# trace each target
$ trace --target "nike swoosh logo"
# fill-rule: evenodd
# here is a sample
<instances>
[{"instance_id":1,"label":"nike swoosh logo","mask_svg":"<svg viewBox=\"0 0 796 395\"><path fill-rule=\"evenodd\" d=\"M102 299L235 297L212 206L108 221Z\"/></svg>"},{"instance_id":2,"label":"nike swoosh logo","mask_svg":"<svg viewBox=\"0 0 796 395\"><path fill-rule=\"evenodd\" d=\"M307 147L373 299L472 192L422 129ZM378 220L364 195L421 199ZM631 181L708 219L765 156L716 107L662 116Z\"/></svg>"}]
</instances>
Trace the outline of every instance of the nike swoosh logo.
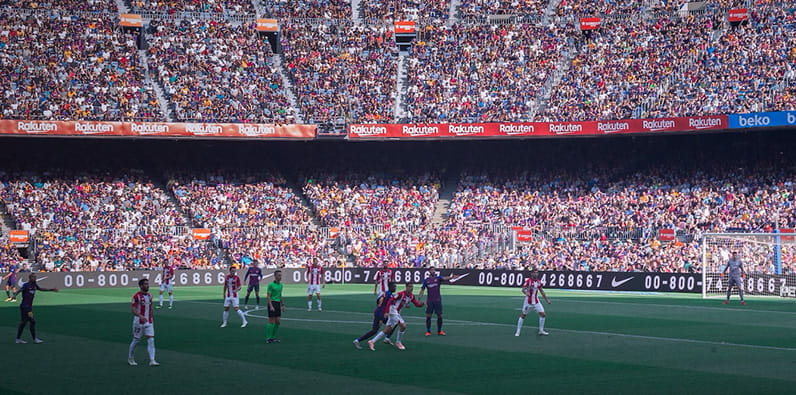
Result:
<instances>
[{"instance_id":1,"label":"nike swoosh logo","mask_svg":"<svg viewBox=\"0 0 796 395\"><path fill-rule=\"evenodd\" d=\"M262 277L263 279L273 276L273 273L265 275Z\"/></svg>"},{"instance_id":2,"label":"nike swoosh logo","mask_svg":"<svg viewBox=\"0 0 796 395\"><path fill-rule=\"evenodd\" d=\"M465 274L456 278L449 280L449 283L454 283L465 277L469 275L471 273L465 273Z\"/></svg>"},{"instance_id":3,"label":"nike swoosh logo","mask_svg":"<svg viewBox=\"0 0 796 395\"><path fill-rule=\"evenodd\" d=\"M630 277L626 279L620 281L616 281L616 277L612 278L612 282L611 283L612 287L616 287L620 286L625 283L633 279L635 277Z\"/></svg>"}]
</instances>

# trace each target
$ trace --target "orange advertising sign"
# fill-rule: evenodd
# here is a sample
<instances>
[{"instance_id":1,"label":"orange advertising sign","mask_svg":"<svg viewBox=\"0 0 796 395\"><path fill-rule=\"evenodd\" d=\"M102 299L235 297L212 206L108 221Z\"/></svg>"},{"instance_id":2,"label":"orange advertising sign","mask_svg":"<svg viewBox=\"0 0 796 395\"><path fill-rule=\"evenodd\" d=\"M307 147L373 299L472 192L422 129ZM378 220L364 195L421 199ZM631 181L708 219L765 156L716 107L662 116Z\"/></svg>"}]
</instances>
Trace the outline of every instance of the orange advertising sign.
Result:
<instances>
[{"instance_id":1,"label":"orange advertising sign","mask_svg":"<svg viewBox=\"0 0 796 395\"><path fill-rule=\"evenodd\" d=\"M396 21L394 24L395 34L410 34L416 32L416 22L412 21Z\"/></svg>"},{"instance_id":2,"label":"orange advertising sign","mask_svg":"<svg viewBox=\"0 0 796 395\"><path fill-rule=\"evenodd\" d=\"M15 243L29 243L29 232L25 230L10 230L8 237L10 242Z\"/></svg>"},{"instance_id":3,"label":"orange advertising sign","mask_svg":"<svg viewBox=\"0 0 796 395\"><path fill-rule=\"evenodd\" d=\"M278 20L274 19L257 19L256 24L256 31L273 32L279 31Z\"/></svg>"},{"instance_id":4,"label":"orange advertising sign","mask_svg":"<svg viewBox=\"0 0 796 395\"><path fill-rule=\"evenodd\" d=\"M202 228L195 228L193 229L192 230L192 235L194 240L207 240L211 237L211 233L210 229Z\"/></svg>"},{"instance_id":5,"label":"orange advertising sign","mask_svg":"<svg viewBox=\"0 0 796 395\"><path fill-rule=\"evenodd\" d=\"M143 20L141 15L135 14L120 14L120 25L126 27L143 27Z\"/></svg>"}]
</instances>

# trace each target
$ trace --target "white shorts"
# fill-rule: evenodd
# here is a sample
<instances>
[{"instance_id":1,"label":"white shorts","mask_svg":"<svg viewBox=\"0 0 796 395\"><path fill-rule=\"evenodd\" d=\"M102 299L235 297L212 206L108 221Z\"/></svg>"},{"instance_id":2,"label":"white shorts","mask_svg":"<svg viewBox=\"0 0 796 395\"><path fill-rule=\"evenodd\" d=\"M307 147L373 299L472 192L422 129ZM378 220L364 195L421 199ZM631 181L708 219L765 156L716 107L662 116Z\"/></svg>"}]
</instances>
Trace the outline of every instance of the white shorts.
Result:
<instances>
[{"instance_id":1,"label":"white shorts","mask_svg":"<svg viewBox=\"0 0 796 395\"><path fill-rule=\"evenodd\" d=\"M533 304L528 302L527 297L523 299L522 315L523 314L528 314L529 311L533 310L537 312L538 313L542 313L544 312L544 308L541 302Z\"/></svg>"},{"instance_id":2,"label":"white shorts","mask_svg":"<svg viewBox=\"0 0 796 395\"><path fill-rule=\"evenodd\" d=\"M148 337L154 337L155 333L154 332L154 325L151 323L139 324L139 317L133 317L133 338L140 339L142 335Z\"/></svg>"},{"instance_id":3,"label":"white shorts","mask_svg":"<svg viewBox=\"0 0 796 395\"><path fill-rule=\"evenodd\" d=\"M224 300L224 307L229 307L230 305L233 307L238 308L239 306L239 298L237 297L226 297Z\"/></svg>"},{"instance_id":4,"label":"white shorts","mask_svg":"<svg viewBox=\"0 0 796 395\"><path fill-rule=\"evenodd\" d=\"M308 295L317 294L319 294L321 291L321 286L319 285L308 285L308 287L307 291Z\"/></svg>"},{"instance_id":5,"label":"white shorts","mask_svg":"<svg viewBox=\"0 0 796 395\"><path fill-rule=\"evenodd\" d=\"M397 327L397 325L405 323L405 322L401 315L399 314L389 314L387 323L385 324L393 328Z\"/></svg>"},{"instance_id":6,"label":"white shorts","mask_svg":"<svg viewBox=\"0 0 796 395\"><path fill-rule=\"evenodd\" d=\"M170 284L161 284L160 286L160 290L161 292L165 292L172 293L173 291L173 283L168 283Z\"/></svg>"}]
</instances>

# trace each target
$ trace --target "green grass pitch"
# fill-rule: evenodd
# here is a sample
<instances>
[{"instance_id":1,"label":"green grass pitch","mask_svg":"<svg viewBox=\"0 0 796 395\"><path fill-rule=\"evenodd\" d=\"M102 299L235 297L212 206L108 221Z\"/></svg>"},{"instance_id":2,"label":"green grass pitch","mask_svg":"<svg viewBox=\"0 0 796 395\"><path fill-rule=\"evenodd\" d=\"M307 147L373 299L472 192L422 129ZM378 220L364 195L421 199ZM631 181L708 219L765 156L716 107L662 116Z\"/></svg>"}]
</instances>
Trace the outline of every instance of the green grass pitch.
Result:
<instances>
[{"instance_id":1,"label":"green grass pitch","mask_svg":"<svg viewBox=\"0 0 796 395\"><path fill-rule=\"evenodd\" d=\"M549 290L546 327L549 337L536 336L537 318L529 314L521 337L513 336L522 299L518 289L443 286L446 336L423 337L425 319L421 308L404 309L408 325L404 351L379 343L375 351L354 349L351 340L369 330L374 302L371 285L329 285L323 290L324 312L306 311L306 286L285 286L287 308L279 334L281 344L265 344L265 310L249 311L249 326L241 329L238 316L231 313L229 326L221 329L222 287L177 287L174 310L155 310L157 357L161 367L146 367L146 348L142 343L137 350L138 367L127 366L126 355L131 336L130 301L134 288L65 290L58 293L38 293L34 308L43 344L13 344L20 313L17 304L0 302L0 349L4 358L1 367L0 394L124 394L128 393L197 394L263 393L274 394L431 394L574 393L615 394L796 393L796 304L792 299L750 298L747 306L740 306L736 297L725 307L719 297L705 300L696 295L628 294ZM27 328L22 339L31 340Z\"/></svg>"}]
</instances>

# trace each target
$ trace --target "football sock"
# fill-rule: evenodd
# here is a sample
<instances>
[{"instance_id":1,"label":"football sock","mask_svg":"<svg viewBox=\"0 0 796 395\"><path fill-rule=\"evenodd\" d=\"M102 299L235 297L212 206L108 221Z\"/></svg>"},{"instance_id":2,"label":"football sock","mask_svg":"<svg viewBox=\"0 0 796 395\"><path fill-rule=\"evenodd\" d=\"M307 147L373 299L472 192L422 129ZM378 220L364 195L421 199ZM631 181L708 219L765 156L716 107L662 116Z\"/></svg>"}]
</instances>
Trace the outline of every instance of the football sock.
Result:
<instances>
[{"instance_id":1,"label":"football sock","mask_svg":"<svg viewBox=\"0 0 796 395\"><path fill-rule=\"evenodd\" d=\"M246 322L246 318L242 310L237 310L238 315L239 315L243 322Z\"/></svg>"},{"instance_id":2,"label":"football sock","mask_svg":"<svg viewBox=\"0 0 796 395\"><path fill-rule=\"evenodd\" d=\"M173 305L173 301L174 301L173 295L169 295L169 305L171 306Z\"/></svg>"},{"instance_id":3,"label":"football sock","mask_svg":"<svg viewBox=\"0 0 796 395\"><path fill-rule=\"evenodd\" d=\"M385 335L383 331L381 332L379 332L373 339L374 342L378 342L380 340L385 337Z\"/></svg>"},{"instance_id":4,"label":"football sock","mask_svg":"<svg viewBox=\"0 0 796 395\"><path fill-rule=\"evenodd\" d=\"M223 313L223 321L224 323L228 322L228 320L229 312L225 310Z\"/></svg>"},{"instance_id":5,"label":"football sock","mask_svg":"<svg viewBox=\"0 0 796 395\"><path fill-rule=\"evenodd\" d=\"M249 295L247 294L245 298L244 303L246 305L248 305L249 299Z\"/></svg>"},{"instance_id":6,"label":"football sock","mask_svg":"<svg viewBox=\"0 0 796 395\"><path fill-rule=\"evenodd\" d=\"M147 340L147 348L150 359L150 361L155 361L155 346L154 337L149 337Z\"/></svg>"},{"instance_id":7,"label":"football sock","mask_svg":"<svg viewBox=\"0 0 796 395\"><path fill-rule=\"evenodd\" d=\"M442 324L443 320L441 316L438 316L437 319L437 328L438 332L442 331Z\"/></svg>"},{"instance_id":8,"label":"football sock","mask_svg":"<svg viewBox=\"0 0 796 395\"><path fill-rule=\"evenodd\" d=\"M308 305L308 309L311 309L312 303L311 299L310 301L309 299L307 303Z\"/></svg>"},{"instance_id":9,"label":"football sock","mask_svg":"<svg viewBox=\"0 0 796 395\"><path fill-rule=\"evenodd\" d=\"M319 297L317 301L318 309L322 309L322 302L320 298Z\"/></svg>"},{"instance_id":10,"label":"football sock","mask_svg":"<svg viewBox=\"0 0 796 395\"><path fill-rule=\"evenodd\" d=\"M402 340L403 336L405 332L405 330L401 331L400 330L396 336L396 343L400 343Z\"/></svg>"},{"instance_id":11,"label":"football sock","mask_svg":"<svg viewBox=\"0 0 796 395\"><path fill-rule=\"evenodd\" d=\"M26 324L24 321L20 323L18 327L17 338L17 339L21 338L22 334L23 331Z\"/></svg>"},{"instance_id":12,"label":"football sock","mask_svg":"<svg viewBox=\"0 0 796 395\"><path fill-rule=\"evenodd\" d=\"M544 331L545 317L540 317L539 320L539 331Z\"/></svg>"},{"instance_id":13,"label":"football sock","mask_svg":"<svg viewBox=\"0 0 796 395\"><path fill-rule=\"evenodd\" d=\"M272 328L273 324L269 323L267 324L266 325L266 339L271 339L272 337Z\"/></svg>"},{"instance_id":14,"label":"football sock","mask_svg":"<svg viewBox=\"0 0 796 395\"><path fill-rule=\"evenodd\" d=\"M163 296L161 293L159 296L159 303L161 307L163 304Z\"/></svg>"},{"instance_id":15,"label":"football sock","mask_svg":"<svg viewBox=\"0 0 796 395\"><path fill-rule=\"evenodd\" d=\"M744 293L742 287L739 286L738 288L739 296L741 301L744 301L744 297L743 295Z\"/></svg>"},{"instance_id":16,"label":"football sock","mask_svg":"<svg viewBox=\"0 0 796 395\"><path fill-rule=\"evenodd\" d=\"M521 317L518 318L517 327L517 333L519 333L520 332L524 322L524 319Z\"/></svg>"},{"instance_id":17,"label":"football sock","mask_svg":"<svg viewBox=\"0 0 796 395\"><path fill-rule=\"evenodd\" d=\"M129 350L128 355L129 359L134 359L135 349L138 344L140 340L140 339L133 338L131 343L129 347Z\"/></svg>"},{"instance_id":18,"label":"football sock","mask_svg":"<svg viewBox=\"0 0 796 395\"><path fill-rule=\"evenodd\" d=\"M430 332L431 330L431 318L432 317L428 316L426 318L426 326L427 332Z\"/></svg>"},{"instance_id":19,"label":"football sock","mask_svg":"<svg viewBox=\"0 0 796 395\"><path fill-rule=\"evenodd\" d=\"M278 323L274 323L272 332L273 338L276 338L277 336L278 331L280 324Z\"/></svg>"},{"instance_id":20,"label":"football sock","mask_svg":"<svg viewBox=\"0 0 796 395\"><path fill-rule=\"evenodd\" d=\"M6 290L6 292L7 298L11 298L11 295L9 290Z\"/></svg>"},{"instance_id":21,"label":"football sock","mask_svg":"<svg viewBox=\"0 0 796 395\"><path fill-rule=\"evenodd\" d=\"M256 301L258 307L260 304L260 299L259 295L256 296Z\"/></svg>"},{"instance_id":22,"label":"football sock","mask_svg":"<svg viewBox=\"0 0 796 395\"><path fill-rule=\"evenodd\" d=\"M35 321L31 321L30 324L30 332L33 339L37 339L35 325L36 324Z\"/></svg>"}]
</instances>

